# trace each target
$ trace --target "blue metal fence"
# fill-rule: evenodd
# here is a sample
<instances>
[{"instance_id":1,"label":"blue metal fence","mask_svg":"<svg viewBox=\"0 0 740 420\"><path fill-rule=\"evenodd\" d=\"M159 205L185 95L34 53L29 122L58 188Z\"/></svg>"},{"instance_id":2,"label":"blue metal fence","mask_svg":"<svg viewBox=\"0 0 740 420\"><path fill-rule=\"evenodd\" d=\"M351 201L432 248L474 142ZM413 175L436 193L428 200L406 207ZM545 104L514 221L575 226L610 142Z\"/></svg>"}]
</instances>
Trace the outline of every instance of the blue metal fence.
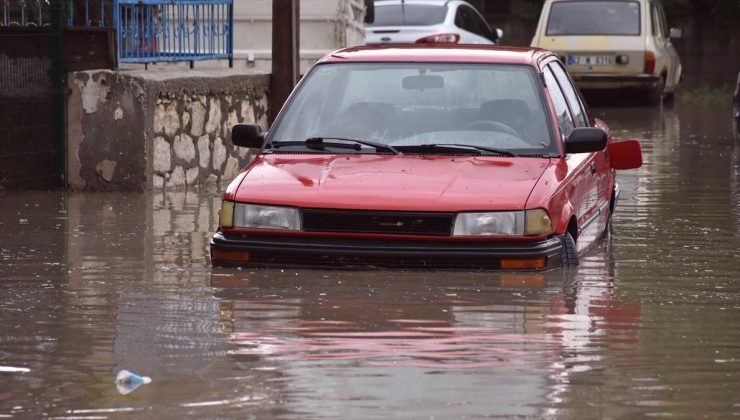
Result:
<instances>
[{"instance_id":1,"label":"blue metal fence","mask_svg":"<svg viewBox=\"0 0 740 420\"><path fill-rule=\"evenodd\" d=\"M115 28L119 63L144 63L162 61L190 61L192 67L194 61L212 59L228 59L231 67L233 58L233 0L113 0L113 20Z\"/></svg>"},{"instance_id":2,"label":"blue metal fence","mask_svg":"<svg viewBox=\"0 0 740 420\"><path fill-rule=\"evenodd\" d=\"M67 27L114 27L118 63L146 63L162 61L189 61L192 67L194 60L228 59L231 67L233 63L233 0L0 0L0 26L50 26L50 1L59 1L65 5Z\"/></svg>"}]
</instances>

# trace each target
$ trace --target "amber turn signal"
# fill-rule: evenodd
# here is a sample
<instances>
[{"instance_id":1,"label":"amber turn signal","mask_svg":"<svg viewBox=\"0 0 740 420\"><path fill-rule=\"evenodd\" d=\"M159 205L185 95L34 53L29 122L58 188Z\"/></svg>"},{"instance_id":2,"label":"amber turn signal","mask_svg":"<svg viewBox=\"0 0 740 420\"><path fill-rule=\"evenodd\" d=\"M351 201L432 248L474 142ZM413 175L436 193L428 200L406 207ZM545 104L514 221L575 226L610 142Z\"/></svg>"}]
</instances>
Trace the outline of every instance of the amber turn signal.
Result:
<instances>
[{"instance_id":1,"label":"amber turn signal","mask_svg":"<svg viewBox=\"0 0 740 420\"><path fill-rule=\"evenodd\" d=\"M211 259L214 261L230 263L241 263L250 261L251 256L249 251L239 250L234 250L212 249L211 252Z\"/></svg>"},{"instance_id":2,"label":"amber turn signal","mask_svg":"<svg viewBox=\"0 0 740 420\"><path fill-rule=\"evenodd\" d=\"M501 276L501 285L504 287L511 287L534 288L541 288L545 286L545 277L541 274L508 274Z\"/></svg>"},{"instance_id":3,"label":"amber turn signal","mask_svg":"<svg viewBox=\"0 0 740 420\"><path fill-rule=\"evenodd\" d=\"M538 258L522 259L501 259L501 269L540 269L545 267L545 257L536 257Z\"/></svg>"}]
</instances>

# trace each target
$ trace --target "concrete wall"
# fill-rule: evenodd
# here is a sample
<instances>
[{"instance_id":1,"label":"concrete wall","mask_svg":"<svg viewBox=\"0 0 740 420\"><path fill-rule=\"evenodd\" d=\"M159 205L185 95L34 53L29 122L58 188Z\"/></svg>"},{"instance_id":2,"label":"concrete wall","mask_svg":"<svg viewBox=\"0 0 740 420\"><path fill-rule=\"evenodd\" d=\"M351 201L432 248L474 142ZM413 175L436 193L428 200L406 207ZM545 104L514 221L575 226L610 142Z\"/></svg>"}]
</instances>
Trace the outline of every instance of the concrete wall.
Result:
<instances>
[{"instance_id":1,"label":"concrete wall","mask_svg":"<svg viewBox=\"0 0 740 420\"><path fill-rule=\"evenodd\" d=\"M318 59L335 50L345 47L364 44L364 0L301 0L299 8L300 18L299 38L300 54L300 70L303 75ZM272 0L234 0L234 67L248 67L267 72L271 71L272 41Z\"/></svg>"},{"instance_id":2,"label":"concrete wall","mask_svg":"<svg viewBox=\"0 0 740 420\"><path fill-rule=\"evenodd\" d=\"M181 188L203 184L214 184L230 180L252 157L250 150L234 147L230 140L231 127L238 122L258 122L266 129L267 123L269 75L226 69L209 69L206 73L192 70L159 72L134 71L118 72L99 70L77 72L68 74L67 135L67 163L68 185L75 190L156 190Z\"/></svg>"}]
</instances>

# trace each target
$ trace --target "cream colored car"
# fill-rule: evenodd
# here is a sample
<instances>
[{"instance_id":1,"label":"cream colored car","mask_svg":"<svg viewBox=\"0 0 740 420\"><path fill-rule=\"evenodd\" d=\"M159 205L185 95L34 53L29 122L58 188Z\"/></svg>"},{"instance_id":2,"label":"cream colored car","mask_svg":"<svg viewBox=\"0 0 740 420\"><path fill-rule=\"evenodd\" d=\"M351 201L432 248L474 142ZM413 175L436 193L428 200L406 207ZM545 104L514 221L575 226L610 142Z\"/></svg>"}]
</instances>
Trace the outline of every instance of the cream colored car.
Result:
<instances>
[{"instance_id":1,"label":"cream colored car","mask_svg":"<svg viewBox=\"0 0 740 420\"><path fill-rule=\"evenodd\" d=\"M681 37L681 30L674 28L668 29L663 9L659 0L546 0L531 46L547 49L556 52L579 88L584 90L637 89L643 92L645 101L658 104L664 97L672 96L681 79L682 66L670 39Z\"/></svg>"}]
</instances>

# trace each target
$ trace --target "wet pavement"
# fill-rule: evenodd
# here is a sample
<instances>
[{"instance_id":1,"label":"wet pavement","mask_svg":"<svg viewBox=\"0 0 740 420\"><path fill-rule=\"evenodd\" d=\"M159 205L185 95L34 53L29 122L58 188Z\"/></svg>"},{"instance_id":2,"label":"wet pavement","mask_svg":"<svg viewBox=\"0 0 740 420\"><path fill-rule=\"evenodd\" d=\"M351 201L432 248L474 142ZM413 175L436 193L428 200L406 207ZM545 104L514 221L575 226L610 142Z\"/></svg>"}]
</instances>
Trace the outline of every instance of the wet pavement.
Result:
<instances>
[{"instance_id":1,"label":"wet pavement","mask_svg":"<svg viewBox=\"0 0 740 420\"><path fill-rule=\"evenodd\" d=\"M215 190L148 194L16 193L0 197L0 418L361 418L453 418L476 417L622 418L653 417L725 418L740 415L740 143L731 138L729 105L680 102L664 108L596 108L596 115L609 123L617 138L638 138L643 142L644 167L618 175L622 193L610 237L584 254L579 267L539 274L268 269L210 269L206 242L216 226L221 194ZM152 378L151 384L115 386L116 374L123 369Z\"/></svg>"}]
</instances>

